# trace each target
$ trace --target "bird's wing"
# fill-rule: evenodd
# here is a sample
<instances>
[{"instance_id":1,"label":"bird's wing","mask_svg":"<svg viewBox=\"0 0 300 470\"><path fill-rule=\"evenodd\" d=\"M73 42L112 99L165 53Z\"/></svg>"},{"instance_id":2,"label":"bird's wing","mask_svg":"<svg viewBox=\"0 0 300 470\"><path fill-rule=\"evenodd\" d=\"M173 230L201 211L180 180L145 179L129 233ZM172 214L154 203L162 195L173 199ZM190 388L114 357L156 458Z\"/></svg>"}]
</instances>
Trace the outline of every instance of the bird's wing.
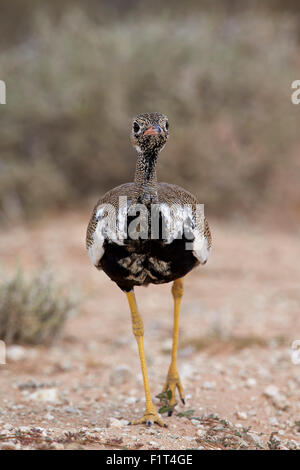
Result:
<instances>
[{"instance_id":1,"label":"bird's wing","mask_svg":"<svg viewBox=\"0 0 300 470\"><path fill-rule=\"evenodd\" d=\"M124 197L124 211L127 211L127 201L131 199L131 194L134 184L132 183L126 183L115 188L109 191L97 202L88 225L86 237L86 246L90 258L93 264L99 268L100 267L99 263L104 253L104 240L106 239L119 244L123 244L122 235L124 232L125 227L122 226L122 211L119 205L120 201L119 197Z\"/></svg>"},{"instance_id":2,"label":"bird's wing","mask_svg":"<svg viewBox=\"0 0 300 470\"><path fill-rule=\"evenodd\" d=\"M211 234L208 222L204 215L204 208L203 204L198 204L197 199L189 192L179 186L166 183L159 183L158 199L161 207L167 206L167 211L170 215L169 207L175 208L171 222L173 228L170 230L171 236L170 242L175 238L178 231L185 235L187 238L191 239L191 243L187 245L187 249L192 249L201 264L205 264L208 258L211 246Z\"/></svg>"}]
</instances>

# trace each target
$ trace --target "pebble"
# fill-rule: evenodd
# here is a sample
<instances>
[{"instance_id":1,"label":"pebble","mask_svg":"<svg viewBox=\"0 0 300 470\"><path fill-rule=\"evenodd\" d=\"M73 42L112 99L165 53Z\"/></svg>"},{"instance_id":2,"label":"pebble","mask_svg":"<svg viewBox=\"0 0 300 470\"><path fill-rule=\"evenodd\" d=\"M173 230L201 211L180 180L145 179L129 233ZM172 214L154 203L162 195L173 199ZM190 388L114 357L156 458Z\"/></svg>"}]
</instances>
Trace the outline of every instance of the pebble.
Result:
<instances>
[{"instance_id":1,"label":"pebble","mask_svg":"<svg viewBox=\"0 0 300 470\"><path fill-rule=\"evenodd\" d=\"M50 446L51 449L56 450L64 450L64 445L62 443L52 442Z\"/></svg>"},{"instance_id":2,"label":"pebble","mask_svg":"<svg viewBox=\"0 0 300 470\"><path fill-rule=\"evenodd\" d=\"M300 446L297 442L293 440L289 440L286 445L287 445L288 449L293 450L298 450L300 447Z\"/></svg>"},{"instance_id":3,"label":"pebble","mask_svg":"<svg viewBox=\"0 0 300 470\"><path fill-rule=\"evenodd\" d=\"M277 426L279 425L279 423L276 417L270 417L269 419L269 423L272 425Z\"/></svg>"},{"instance_id":4,"label":"pebble","mask_svg":"<svg viewBox=\"0 0 300 470\"><path fill-rule=\"evenodd\" d=\"M215 382L205 381L204 383L203 381L202 388L206 390L211 390L216 388L216 384Z\"/></svg>"},{"instance_id":5,"label":"pebble","mask_svg":"<svg viewBox=\"0 0 300 470\"><path fill-rule=\"evenodd\" d=\"M268 385L264 390L264 395L272 398L279 394L279 390L277 386L273 385Z\"/></svg>"},{"instance_id":6,"label":"pebble","mask_svg":"<svg viewBox=\"0 0 300 470\"><path fill-rule=\"evenodd\" d=\"M30 426L19 426L18 431L22 433L26 433L30 432L31 428Z\"/></svg>"},{"instance_id":7,"label":"pebble","mask_svg":"<svg viewBox=\"0 0 300 470\"><path fill-rule=\"evenodd\" d=\"M154 441L149 441L149 444L153 446L158 446L158 443Z\"/></svg>"},{"instance_id":8,"label":"pebble","mask_svg":"<svg viewBox=\"0 0 300 470\"><path fill-rule=\"evenodd\" d=\"M251 432L251 430L248 434L250 435L255 443L256 444L262 447L263 447L263 443L259 437L255 432Z\"/></svg>"},{"instance_id":9,"label":"pebble","mask_svg":"<svg viewBox=\"0 0 300 470\"><path fill-rule=\"evenodd\" d=\"M139 401L138 398L134 397L127 397L126 399L125 397L124 403L127 405L129 405L137 403Z\"/></svg>"},{"instance_id":10,"label":"pebble","mask_svg":"<svg viewBox=\"0 0 300 470\"><path fill-rule=\"evenodd\" d=\"M284 395L275 395L273 398L273 404L276 409L284 411L288 409L290 405L287 399Z\"/></svg>"},{"instance_id":11,"label":"pebble","mask_svg":"<svg viewBox=\"0 0 300 470\"><path fill-rule=\"evenodd\" d=\"M116 428L120 428L128 424L128 421L127 421L123 419L120 420L113 417L110 417L109 420L109 427Z\"/></svg>"},{"instance_id":12,"label":"pebble","mask_svg":"<svg viewBox=\"0 0 300 470\"><path fill-rule=\"evenodd\" d=\"M81 412L78 409L71 406L66 406L62 408L64 409L63 410L67 413L72 414L76 414Z\"/></svg>"},{"instance_id":13,"label":"pebble","mask_svg":"<svg viewBox=\"0 0 300 470\"><path fill-rule=\"evenodd\" d=\"M58 394L58 390L54 388L50 389L44 389L38 390L27 397L27 400L39 401L40 402L45 402L60 403L59 397Z\"/></svg>"},{"instance_id":14,"label":"pebble","mask_svg":"<svg viewBox=\"0 0 300 470\"><path fill-rule=\"evenodd\" d=\"M246 384L245 384L247 388L252 388L256 386L257 384L257 382L255 378L249 378L246 380Z\"/></svg>"},{"instance_id":15,"label":"pebble","mask_svg":"<svg viewBox=\"0 0 300 470\"><path fill-rule=\"evenodd\" d=\"M237 411L236 414L237 418L241 420L247 420L248 417L246 412L241 411Z\"/></svg>"}]
</instances>

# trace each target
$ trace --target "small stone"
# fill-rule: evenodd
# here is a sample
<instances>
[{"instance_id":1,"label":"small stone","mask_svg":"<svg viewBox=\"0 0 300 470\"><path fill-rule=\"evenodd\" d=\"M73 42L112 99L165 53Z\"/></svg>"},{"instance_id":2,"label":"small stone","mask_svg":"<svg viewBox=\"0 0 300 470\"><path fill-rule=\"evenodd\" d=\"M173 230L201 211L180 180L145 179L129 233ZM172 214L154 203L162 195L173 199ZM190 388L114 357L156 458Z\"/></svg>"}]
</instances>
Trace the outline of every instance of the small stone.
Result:
<instances>
[{"instance_id":1,"label":"small stone","mask_svg":"<svg viewBox=\"0 0 300 470\"><path fill-rule=\"evenodd\" d=\"M206 435L206 431L202 429L198 429L200 430L197 430L197 434L200 438L204 438Z\"/></svg>"},{"instance_id":2,"label":"small stone","mask_svg":"<svg viewBox=\"0 0 300 470\"><path fill-rule=\"evenodd\" d=\"M251 432L251 431L247 434L250 436L251 436L256 445L263 447L263 443L259 437L255 432Z\"/></svg>"},{"instance_id":3,"label":"small stone","mask_svg":"<svg viewBox=\"0 0 300 470\"><path fill-rule=\"evenodd\" d=\"M279 394L279 390L277 386L273 385L270 385L265 388L264 393L265 396L273 398L274 397Z\"/></svg>"},{"instance_id":4,"label":"small stone","mask_svg":"<svg viewBox=\"0 0 300 470\"><path fill-rule=\"evenodd\" d=\"M210 390L215 389L216 385L215 382L205 381L204 383L203 381L202 388L206 390Z\"/></svg>"},{"instance_id":5,"label":"small stone","mask_svg":"<svg viewBox=\"0 0 300 470\"><path fill-rule=\"evenodd\" d=\"M19 426L18 431L22 433L26 433L30 432L31 429L30 426Z\"/></svg>"},{"instance_id":6,"label":"small stone","mask_svg":"<svg viewBox=\"0 0 300 470\"><path fill-rule=\"evenodd\" d=\"M241 411L237 411L236 414L237 418L241 420L247 420L248 417L246 412Z\"/></svg>"},{"instance_id":7,"label":"small stone","mask_svg":"<svg viewBox=\"0 0 300 470\"><path fill-rule=\"evenodd\" d=\"M40 402L45 402L60 403L59 397L58 394L58 390L54 388L50 389L44 389L38 390L27 397L27 400L39 401Z\"/></svg>"},{"instance_id":8,"label":"small stone","mask_svg":"<svg viewBox=\"0 0 300 470\"><path fill-rule=\"evenodd\" d=\"M149 441L149 444L153 446L158 446L158 443L154 441Z\"/></svg>"},{"instance_id":9,"label":"small stone","mask_svg":"<svg viewBox=\"0 0 300 470\"><path fill-rule=\"evenodd\" d=\"M77 409L71 406L66 406L62 409L67 413L72 414L76 414L81 412Z\"/></svg>"},{"instance_id":10,"label":"small stone","mask_svg":"<svg viewBox=\"0 0 300 470\"><path fill-rule=\"evenodd\" d=\"M246 384L245 384L247 388L252 388L256 386L257 382L255 378L249 378L246 380Z\"/></svg>"},{"instance_id":11,"label":"small stone","mask_svg":"<svg viewBox=\"0 0 300 470\"><path fill-rule=\"evenodd\" d=\"M61 443L56 442L52 442L50 446L51 449L56 450L64 450L64 445Z\"/></svg>"},{"instance_id":12,"label":"small stone","mask_svg":"<svg viewBox=\"0 0 300 470\"><path fill-rule=\"evenodd\" d=\"M55 419L53 415L51 413L47 413L45 416L45 419L50 420L54 420Z\"/></svg>"},{"instance_id":13,"label":"small stone","mask_svg":"<svg viewBox=\"0 0 300 470\"><path fill-rule=\"evenodd\" d=\"M115 419L117 418L110 417L109 420L109 427L116 428L120 428L128 424L128 421L121 419L122 420Z\"/></svg>"},{"instance_id":14,"label":"small stone","mask_svg":"<svg viewBox=\"0 0 300 470\"><path fill-rule=\"evenodd\" d=\"M288 440L286 444L289 450L298 450L300 447L300 446L296 441L292 440Z\"/></svg>"},{"instance_id":15,"label":"small stone","mask_svg":"<svg viewBox=\"0 0 300 470\"><path fill-rule=\"evenodd\" d=\"M127 365L121 365L117 367L111 372L110 379L110 383L113 385L120 385L129 382L133 375L130 369Z\"/></svg>"},{"instance_id":16,"label":"small stone","mask_svg":"<svg viewBox=\"0 0 300 470\"><path fill-rule=\"evenodd\" d=\"M127 397L127 399L126 397L124 401L125 403L125 404L129 405L134 404L138 402L138 399L135 397Z\"/></svg>"},{"instance_id":17,"label":"small stone","mask_svg":"<svg viewBox=\"0 0 300 470\"><path fill-rule=\"evenodd\" d=\"M288 401L284 395L277 395L273 397L273 406L279 410L286 411L289 407L290 406Z\"/></svg>"},{"instance_id":18,"label":"small stone","mask_svg":"<svg viewBox=\"0 0 300 470\"><path fill-rule=\"evenodd\" d=\"M279 424L279 423L276 417L270 417L269 419L269 423L274 426L278 426Z\"/></svg>"}]
</instances>

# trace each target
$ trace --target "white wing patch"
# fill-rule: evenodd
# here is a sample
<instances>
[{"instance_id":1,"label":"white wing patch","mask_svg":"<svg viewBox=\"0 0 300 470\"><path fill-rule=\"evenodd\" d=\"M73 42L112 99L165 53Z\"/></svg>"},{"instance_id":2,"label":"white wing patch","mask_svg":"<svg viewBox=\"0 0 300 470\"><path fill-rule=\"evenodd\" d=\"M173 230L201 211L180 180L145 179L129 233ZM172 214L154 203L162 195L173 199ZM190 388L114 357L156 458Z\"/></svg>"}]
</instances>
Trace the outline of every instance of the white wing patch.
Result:
<instances>
[{"instance_id":1,"label":"white wing patch","mask_svg":"<svg viewBox=\"0 0 300 470\"><path fill-rule=\"evenodd\" d=\"M199 260L201 264L205 264L206 263L209 256L210 250L209 248L207 239L201 234L197 231L194 232L195 238L195 239L193 243L193 253L198 260Z\"/></svg>"},{"instance_id":2,"label":"white wing patch","mask_svg":"<svg viewBox=\"0 0 300 470\"><path fill-rule=\"evenodd\" d=\"M170 206L164 203L159 205L159 209L163 218L165 226L165 233L163 233L163 237L166 241L167 244L169 244L176 239L182 238L184 233L193 232L195 226L193 218L192 208L187 206L182 207L181 205L175 204Z\"/></svg>"},{"instance_id":3,"label":"white wing patch","mask_svg":"<svg viewBox=\"0 0 300 470\"><path fill-rule=\"evenodd\" d=\"M186 242L186 249L193 251L194 256L198 259L201 264L206 264L210 251L207 239L198 227L204 227L204 213L203 205L198 205L200 211L197 215L199 218L198 225L195 221L193 210L191 206L183 206L178 205L172 206L172 210L167 204L161 204L159 208L166 224L167 230L166 243L170 243L177 238L182 238L184 234L186 238L191 240L191 242Z\"/></svg>"},{"instance_id":4,"label":"white wing patch","mask_svg":"<svg viewBox=\"0 0 300 470\"><path fill-rule=\"evenodd\" d=\"M159 205L159 211L163 219L163 238L168 245L176 239L181 239L184 235L187 240L186 245L186 250L192 250L194 255L201 264L205 264L209 255L209 249L208 242L201 230L203 226L203 222L197 223L197 216L195 221L193 210L191 206L183 206L176 204L170 207L168 204L163 203ZM104 245L105 239L119 245L124 245L124 240L127 235L127 221L128 205L124 204L116 211L115 207L110 204L102 204L98 209L95 216L97 221L96 229L93 234L93 243L88 249L89 256L93 264L98 267L101 259L104 253ZM155 270L160 271L169 271L170 266L164 265L162 261L151 258L149 260ZM138 259L131 267L132 275L138 275L142 276L145 274L141 272L143 259ZM119 263L125 267L129 267L129 262L133 262L131 258L125 258ZM149 271L148 276L153 277Z\"/></svg>"},{"instance_id":5,"label":"white wing patch","mask_svg":"<svg viewBox=\"0 0 300 470\"><path fill-rule=\"evenodd\" d=\"M124 215L122 211L118 211L117 218L115 208L110 204L102 204L98 209L96 213L97 226L93 234L93 241L92 245L88 249L88 254L93 264L98 267L100 261L104 253L104 243L105 239L112 241L120 245L124 244L124 239L119 235L123 233L124 229L125 219ZM117 231L116 223L118 226L120 231Z\"/></svg>"}]
</instances>

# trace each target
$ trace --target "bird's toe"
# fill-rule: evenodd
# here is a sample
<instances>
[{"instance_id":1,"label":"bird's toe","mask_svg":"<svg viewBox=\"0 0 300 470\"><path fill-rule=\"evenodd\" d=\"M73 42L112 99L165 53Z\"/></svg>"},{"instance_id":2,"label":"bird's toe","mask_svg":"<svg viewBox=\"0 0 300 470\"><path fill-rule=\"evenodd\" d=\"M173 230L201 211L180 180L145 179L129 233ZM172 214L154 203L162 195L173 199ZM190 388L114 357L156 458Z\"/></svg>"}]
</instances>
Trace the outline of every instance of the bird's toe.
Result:
<instances>
[{"instance_id":1,"label":"bird's toe","mask_svg":"<svg viewBox=\"0 0 300 470\"><path fill-rule=\"evenodd\" d=\"M146 424L147 427L150 427L155 423L162 427L167 427L165 423L163 421L159 416L155 409L147 411L146 409L144 416L136 420L128 422L132 425L139 424Z\"/></svg>"}]
</instances>

